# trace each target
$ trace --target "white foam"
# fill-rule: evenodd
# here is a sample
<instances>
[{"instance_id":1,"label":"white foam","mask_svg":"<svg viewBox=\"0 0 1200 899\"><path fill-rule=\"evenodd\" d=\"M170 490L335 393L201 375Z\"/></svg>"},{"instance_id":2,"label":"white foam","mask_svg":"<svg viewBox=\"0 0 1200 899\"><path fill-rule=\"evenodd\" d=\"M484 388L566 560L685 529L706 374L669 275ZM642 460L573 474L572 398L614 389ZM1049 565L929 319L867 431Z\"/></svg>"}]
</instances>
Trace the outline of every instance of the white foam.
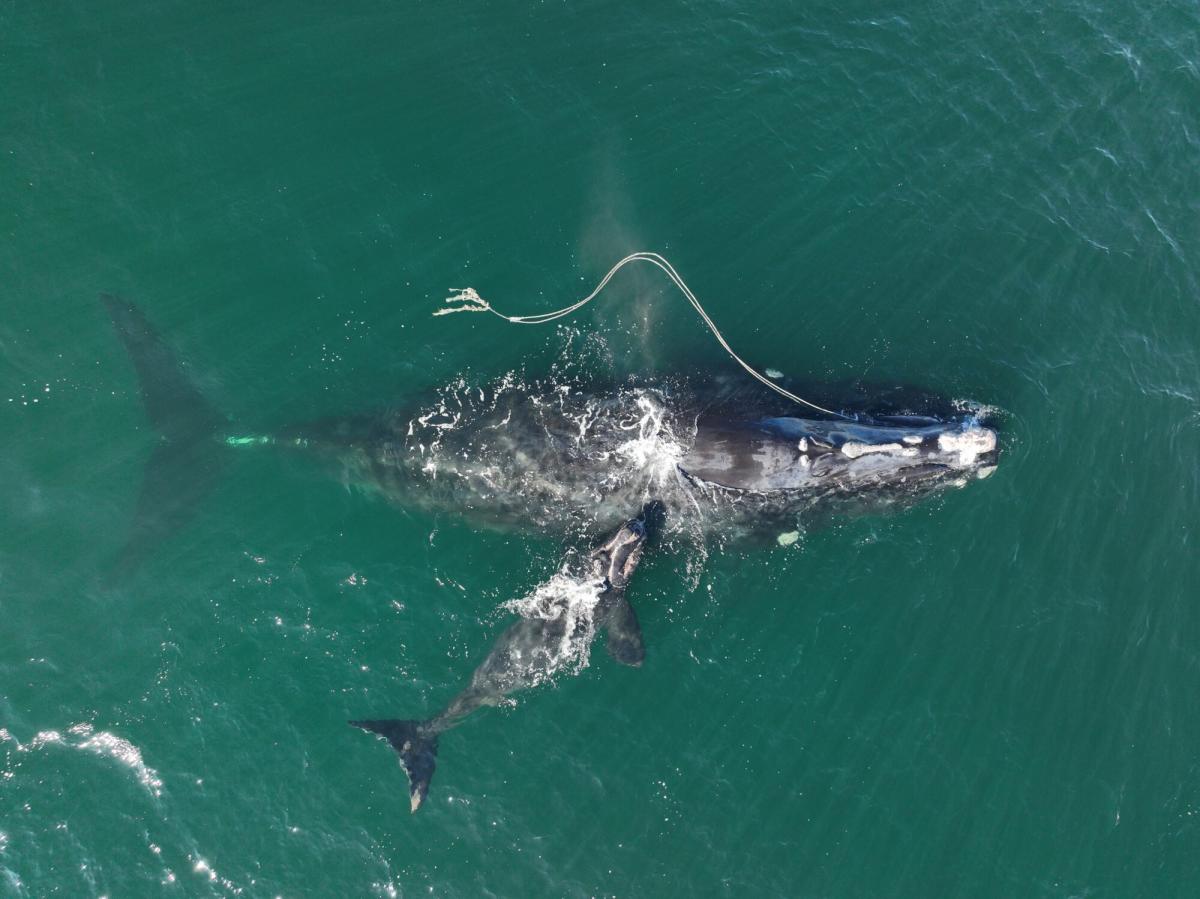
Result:
<instances>
[{"instance_id":1,"label":"white foam","mask_svg":"<svg viewBox=\"0 0 1200 899\"><path fill-rule=\"evenodd\" d=\"M133 771L139 782L156 797L161 795L163 784L156 771L144 763L140 749L131 742L112 733L105 731L93 733L91 725L85 724L73 727L70 731L87 737L77 747L115 760Z\"/></svg>"},{"instance_id":2,"label":"white foam","mask_svg":"<svg viewBox=\"0 0 1200 899\"><path fill-rule=\"evenodd\" d=\"M212 869L204 859L198 859L193 866L193 871L199 874L206 875L210 881L215 881L218 875Z\"/></svg>"},{"instance_id":3,"label":"white foam","mask_svg":"<svg viewBox=\"0 0 1200 899\"><path fill-rule=\"evenodd\" d=\"M189 855L189 860L193 862L192 872L208 879L209 882L217 883L234 895L239 895L245 892L242 888L229 879L221 876L211 865L208 861L201 857ZM168 871L167 876L172 883L175 879L174 874Z\"/></svg>"},{"instance_id":4,"label":"white foam","mask_svg":"<svg viewBox=\"0 0 1200 899\"><path fill-rule=\"evenodd\" d=\"M556 574L526 597L505 602L501 607L529 619L536 618L561 622L562 633L558 643L547 647L545 653L524 661L535 685L542 683L564 670L576 673L587 667L590 657L590 649L596 633L595 611L605 587L603 579L576 577L564 569Z\"/></svg>"},{"instance_id":5,"label":"white foam","mask_svg":"<svg viewBox=\"0 0 1200 899\"><path fill-rule=\"evenodd\" d=\"M682 448L664 421L666 409L644 393L637 396L636 403L641 416L634 422L621 426L623 430L637 430L637 436L618 445L614 452L624 459L633 468L647 473L655 483L663 483L668 474L672 475L683 454Z\"/></svg>"},{"instance_id":6,"label":"white foam","mask_svg":"<svg viewBox=\"0 0 1200 899\"><path fill-rule=\"evenodd\" d=\"M133 772L143 787L156 797L161 795L163 784L156 771L145 764L140 749L129 741L107 731L96 732L90 723L79 723L68 728L66 737L58 730L39 731L28 744L21 744L5 730L0 735L0 739L17 743L18 751L25 752L37 751L48 745L63 745L82 750L115 760Z\"/></svg>"},{"instance_id":7,"label":"white foam","mask_svg":"<svg viewBox=\"0 0 1200 899\"><path fill-rule=\"evenodd\" d=\"M977 421L1002 416L1005 412L998 407L963 398L958 398L951 401L954 408L969 415Z\"/></svg>"},{"instance_id":8,"label":"white foam","mask_svg":"<svg viewBox=\"0 0 1200 899\"><path fill-rule=\"evenodd\" d=\"M52 730L38 732L27 746L20 747L26 751L31 751L39 749L43 746L49 744L60 744L64 742L64 738L60 732Z\"/></svg>"}]
</instances>

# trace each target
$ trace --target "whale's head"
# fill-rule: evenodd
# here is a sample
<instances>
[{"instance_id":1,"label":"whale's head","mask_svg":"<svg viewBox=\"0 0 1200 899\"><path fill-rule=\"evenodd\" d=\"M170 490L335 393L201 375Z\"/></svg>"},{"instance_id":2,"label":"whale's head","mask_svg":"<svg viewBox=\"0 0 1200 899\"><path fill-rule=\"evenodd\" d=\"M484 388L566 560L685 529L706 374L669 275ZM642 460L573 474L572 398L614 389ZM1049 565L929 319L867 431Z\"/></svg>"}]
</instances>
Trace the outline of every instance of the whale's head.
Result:
<instances>
[{"instance_id":1,"label":"whale's head","mask_svg":"<svg viewBox=\"0 0 1200 899\"><path fill-rule=\"evenodd\" d=\"M971 480L986 478L996 469L999 452L999 439L995 430L975 417L966 416L945 421L896 416L889 418L807 428L797 441L797 449L806 444L806 466L818 480L825 480L847 491L875 488L915 494L946 486L963 486Z\"/></svg>"},{"instance_id":2,"label":"whale's head","mask_svg":"<svg viewBox=\"0 0 1200 899\"><path fill-rule=\"evenodd\" d=\"M789 417L766 418L733 426L701 426L693 447L680 464L690 477L731 489L759 493L795 490L857 494L923 494L942 487L961 486L974 479L986 478L995 470L1000 449L996 430L976 415L965 415L944 420L917 416L884 416L846 421L812 420Z\"/></svg>"},{"instance_id":3,"label":"whale's head","mask_svg":"<svg viewBox=\"0 0 1200 899\"><path fill-rule=\"evenodd\" d=\"M656 500L645 505L638 517L627 520L612 537L592 552L591 556L595 572L600 577L604 578L611 589L623 591L640 561L645 543L660 526L665 515L665 508L661 502Z\"/></svg>"}]
</instances>

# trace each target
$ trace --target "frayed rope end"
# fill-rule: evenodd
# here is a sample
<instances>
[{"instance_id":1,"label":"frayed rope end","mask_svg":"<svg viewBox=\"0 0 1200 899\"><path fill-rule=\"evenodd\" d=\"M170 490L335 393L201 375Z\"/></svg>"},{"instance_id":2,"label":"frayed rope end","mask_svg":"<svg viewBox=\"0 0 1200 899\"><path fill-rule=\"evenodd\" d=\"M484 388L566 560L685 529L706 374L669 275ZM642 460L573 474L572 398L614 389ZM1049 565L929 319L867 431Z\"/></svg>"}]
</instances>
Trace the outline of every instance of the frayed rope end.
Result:
<instances>
[{"instance_id":1,"label":"frayed rope end","mask_svg":"<svg viewBox=\"0 0 1200 899\"><path fill-rule=\"evenodd\" d=\"M451 288L455 293L445 299L445 303L454 307L435 310L431 315L438 316L460 312L486 312L493 311L489 303L479 295L474 288L469 287L465 289Z\"/></svg>"}]
</instances>

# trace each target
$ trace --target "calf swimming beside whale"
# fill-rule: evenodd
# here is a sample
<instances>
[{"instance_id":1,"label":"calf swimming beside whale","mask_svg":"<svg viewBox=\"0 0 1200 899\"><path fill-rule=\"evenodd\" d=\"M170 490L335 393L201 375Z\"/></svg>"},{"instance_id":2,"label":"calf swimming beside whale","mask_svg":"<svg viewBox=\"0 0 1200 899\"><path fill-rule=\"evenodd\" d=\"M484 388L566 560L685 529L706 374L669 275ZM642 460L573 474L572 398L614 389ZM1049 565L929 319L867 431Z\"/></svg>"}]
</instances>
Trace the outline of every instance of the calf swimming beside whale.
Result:
<instances>
[{"instance_id":1,"label":"calf swimming beside whale","mask_svg":"<svg viewBox=\"0 0 1200 899\"><path fill-rule=\"evenodd\" d=\"M589 619L579 620L560 608L554 617L522 617L499 636L483 662L476 669L468 686L455 696L441 713L426 722L394 719L350 721L352 725L382 736L397 750L410 782L410 808L414 813L425 798L434 769L438 737L480 707L497 705L509 694L539 684L560 668L564 648L569 651L575 630L588 627ZM640 560L648 533L661 515L661 504L649 503L638 517L623 524L613 536L590 554L591 573L598 578L596 620L607 629L607 647L610 655L620 663L639 667L645 655L636 615L625 596L625 589Z\"/></svg>"},{"instance_id":2,"label":"calf swimming beside whale","mask_svg":"<svg viewBox=\"0 0 1200 899\"><path fill-rule=\"evenodd\" d=\"M164 538L185 524L225 463L229 445L273 445L317 454L331 461L349 479L404 507L456 510L480 524L590 536L613 534L589 557L595 584L596 621L608 632L609 653L625 663L639 664L644 651L636 617L624 593L650 531L662 521L690 521L703 533L719 533L723 539L775 537L794 529L798 519L828 511L901 505L990 474L999 456L996 433L970 411L926 417L907 409L826 417L796 417L774 397L731 398L685 382L631 383L598 393L570 384L520 383L509 377L481 387L457 381L418 407L332 418L251 436L229 434L227 420L207 402L172 351L134 305L110 296L101 297L132 360L148 418L161 437L149 460L128 543L119 558L118 571L129 572ZM555 653L564 636L550 618L523 618L502 634L467 686L439 715L427 721L369 719L350 722L384 737L397 749L409 780L412 811L426 798L439 736L477 707L495 704L512 691L532 686L554 669Z\"/></svg>"}]
</instances>

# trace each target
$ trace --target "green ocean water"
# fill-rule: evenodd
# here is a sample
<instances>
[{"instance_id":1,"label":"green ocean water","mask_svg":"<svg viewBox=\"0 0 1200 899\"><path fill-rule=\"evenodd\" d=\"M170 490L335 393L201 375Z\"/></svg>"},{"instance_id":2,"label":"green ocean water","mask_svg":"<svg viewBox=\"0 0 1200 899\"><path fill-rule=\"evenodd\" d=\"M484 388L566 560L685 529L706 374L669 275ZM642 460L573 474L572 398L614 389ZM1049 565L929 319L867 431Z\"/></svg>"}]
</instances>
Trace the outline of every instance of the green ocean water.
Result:
<instances>
[{"instance_id":1,"label":"green ocean water","mask_svg":"<svg viewBox=\"0 0 1200 899\"><path fill-rule=\"evenodd\" d=\"M0 3L0 896L389 896L1184 897L1200 895L1200 566L1200 12L1195 3L684 4ZM648 556L631 589L648 645L642 669L623 669L598 651L587 669L473 719L443 739L431 797L415 817L393 752L345 724L348 717L431 714L459 687L507 620L497 605L527 592L562 556L561 541L478 530L454 513L398 509L340 483L301 455L243 449L190 523L116 587L99 577L126 541L153 435L130 363L96 297L104 290L135 300L188 362L204 393L245 432L389 405L462 376L479 383L518 369L540 377L581 349L596 376L691 371L742 377L657 273L630 270L564 330L513 327L488 316L430 317L450 287L472 285L508 313L546 311L583 296L616 259L641 248L665 253L747 360L813 386L850 381L917 386L1000 408L1003 454L995 476L901 514L844 521L785 548L712 547L706 560Z\"/></svg>"}]
</instances>

